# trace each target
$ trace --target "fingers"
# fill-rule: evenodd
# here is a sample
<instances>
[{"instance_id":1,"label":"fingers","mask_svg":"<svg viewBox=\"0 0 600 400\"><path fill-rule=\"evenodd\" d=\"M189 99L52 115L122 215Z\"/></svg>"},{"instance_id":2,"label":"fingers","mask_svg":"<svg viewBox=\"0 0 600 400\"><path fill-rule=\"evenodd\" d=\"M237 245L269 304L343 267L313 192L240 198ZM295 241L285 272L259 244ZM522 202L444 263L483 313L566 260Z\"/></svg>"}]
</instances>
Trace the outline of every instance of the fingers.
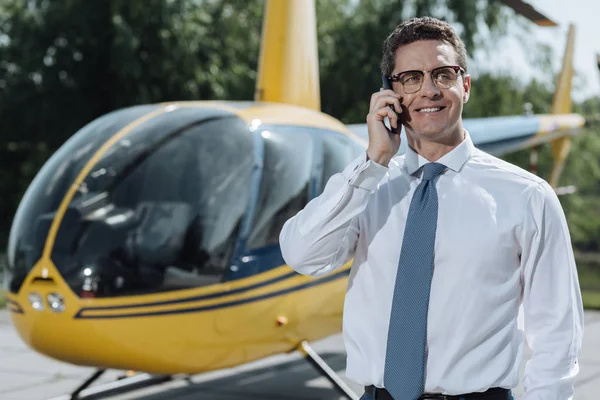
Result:
<instances>
[{"instance_id":1,"label":"fingers","mask_svg":"<svg viewBox=\"0 0 600 400\"><path fill-rule=\"evenodd\" d=\"M382 87L379 92L375 93L371 96L370 105L369 111L372 111L376 108L380 108L375 106L380 99L385 98L389 98L390 100L393 98L397 99L401 99L401 96L392 90L388 89L385 89L385 91ZM385 104L394 104L391 102L389 102ZM398 107L399 109L399 104Z\"/></svg>"},{"instance_id":2,"label":"fingers","mask_svg":"<svg viewBox=\"0 0 600 400\"><path fill-rule=\"evenodd\" d=\"M374 106L374 110L392 105L393 105L395 110L399 113L403 112L402 111L401 102L402 99L395 96L382 96L377 99L377 100Z\"/></svg>"},{"instance_id":3,"label":"fingers","mask_svg":"<svg viewBox=\"0 0 600 400\"><path fill-rule=\"evenodd\" d=\"M389 106L384 106L373 111L371 114L374 119L378 121L383 121L385 117L388 117L392 128L398 128L398 116Z\"/></svg>"}]
</instances>

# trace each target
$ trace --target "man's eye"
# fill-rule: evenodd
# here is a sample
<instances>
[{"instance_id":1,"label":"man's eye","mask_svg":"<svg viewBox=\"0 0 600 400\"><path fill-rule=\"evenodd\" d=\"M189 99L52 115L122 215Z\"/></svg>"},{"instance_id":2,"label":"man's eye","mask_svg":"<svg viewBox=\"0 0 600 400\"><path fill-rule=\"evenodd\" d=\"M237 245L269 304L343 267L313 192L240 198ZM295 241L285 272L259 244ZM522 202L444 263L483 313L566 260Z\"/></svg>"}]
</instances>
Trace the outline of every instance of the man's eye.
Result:
<instances>
[{"instance_id":1,"label":"man's eye","mask_svg":"<svg viewBox=\"0 0 600 400\"><path fill-rule=\"evenodd\" d=\"M410 76L405 78L404 79L403 83L418 83L420 81L420 77L418 76Z\"/></svg>"}]
</instances>

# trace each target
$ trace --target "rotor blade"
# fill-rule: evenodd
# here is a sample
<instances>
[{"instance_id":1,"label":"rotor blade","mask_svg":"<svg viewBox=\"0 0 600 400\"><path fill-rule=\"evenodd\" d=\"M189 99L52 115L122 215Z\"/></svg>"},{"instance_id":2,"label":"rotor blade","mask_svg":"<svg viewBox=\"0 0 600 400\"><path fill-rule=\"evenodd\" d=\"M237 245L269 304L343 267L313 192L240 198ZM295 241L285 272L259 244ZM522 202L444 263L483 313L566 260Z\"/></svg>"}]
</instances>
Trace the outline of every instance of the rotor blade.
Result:
<instances>
[{"instance_id":1,"label":"rotor blade","mask_svg":"<svg viewBox=\"0 0 600 400\"><path fill-rule=\"evenodd\" d=\"M551 20L542 14L529 4L521 0L497 0L510 7L514 10L519 14L530 20L536 24L542 26L557 26L557 23Z\"/></svg>"}]
</instances>

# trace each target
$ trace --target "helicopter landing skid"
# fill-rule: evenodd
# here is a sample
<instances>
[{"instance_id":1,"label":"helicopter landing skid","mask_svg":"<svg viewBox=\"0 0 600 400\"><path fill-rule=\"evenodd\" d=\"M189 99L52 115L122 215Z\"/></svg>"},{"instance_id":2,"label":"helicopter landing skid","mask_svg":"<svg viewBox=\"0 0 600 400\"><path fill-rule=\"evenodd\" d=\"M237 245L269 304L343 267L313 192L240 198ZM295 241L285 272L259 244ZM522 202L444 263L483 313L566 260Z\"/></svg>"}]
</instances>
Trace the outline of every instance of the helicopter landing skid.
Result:
<instances>
[{"instance_id":1,"label":"helicopter landing skid","mask_svg":"<svg viewBox=\"0 0 600 400\"><path fill-rule=\"evenodd\" d=\"M308 343L307 341L302 341L297 348L307 360L311 364L325 377L329 380L340 393L351 400L359 400L359 396L355 393L352 390L339 376L336 372L332 370L329 366Z\"/></svg>"},{"instance_id":2,"label":"helicopter landing skid","mask_svg":"<svg viewBox=\"0 0 600 400\"><path fill-rule=\"evenodd\" d=\"M111 382L99 385L95 387L89 388L89 386L99 378L107 369L98 369L74 391L70 394L52 398L47 400L86 400L99 399L105 396L123 393L146 387L164 383L173 379L172 375L155 375L144 373L134 374L130 376L127 374Z\"/></svg>"},{"instance_id":3,"label":"helicopter landing skid","mask_svg":"<svg viewBox=\"0 0 600 400\"><path fill-rule=\"evenodd\" d=\"M98 369L75 390L70 394L52 398L47 400L91 400L103 398L109 395L114 395L131 391L138 389L163 383L177 379L177 376L167 375L154 375L146 373L134 374L130 376L127 374L112 382L98 385L90 388L89 386L102 376L106 369ZM349 386L331 368L306 341L302 341L297 345L297 350L301 352L307 361L329 380L340 393L351 400L359 400L359 396L355 394ZM189 381L189 377L185 378Z\"/></svg>"}]
</instances>

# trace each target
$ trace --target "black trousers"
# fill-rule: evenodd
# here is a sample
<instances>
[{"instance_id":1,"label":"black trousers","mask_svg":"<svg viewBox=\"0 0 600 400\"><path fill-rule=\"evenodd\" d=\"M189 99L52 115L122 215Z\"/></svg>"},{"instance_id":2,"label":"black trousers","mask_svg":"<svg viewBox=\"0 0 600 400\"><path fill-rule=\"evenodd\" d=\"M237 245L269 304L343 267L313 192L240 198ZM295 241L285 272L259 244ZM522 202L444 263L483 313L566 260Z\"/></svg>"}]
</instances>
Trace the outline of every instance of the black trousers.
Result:
<instances>
[{"instance_id":1,"label":"black trousers","mask_svg":"<svg viewBox=\"0 0 600 400\"><path fill-rule=\"evenodd\" d=\"M510 390L498 388L492 388L485 392L481 393L472 393L460 395L455 395L425 394L418 399L423 400L514 400ZM384 389L380 389L373 386L365 387L365 392L360 400L394 400L388 391Z\"/></svg>"}]
</instances>

